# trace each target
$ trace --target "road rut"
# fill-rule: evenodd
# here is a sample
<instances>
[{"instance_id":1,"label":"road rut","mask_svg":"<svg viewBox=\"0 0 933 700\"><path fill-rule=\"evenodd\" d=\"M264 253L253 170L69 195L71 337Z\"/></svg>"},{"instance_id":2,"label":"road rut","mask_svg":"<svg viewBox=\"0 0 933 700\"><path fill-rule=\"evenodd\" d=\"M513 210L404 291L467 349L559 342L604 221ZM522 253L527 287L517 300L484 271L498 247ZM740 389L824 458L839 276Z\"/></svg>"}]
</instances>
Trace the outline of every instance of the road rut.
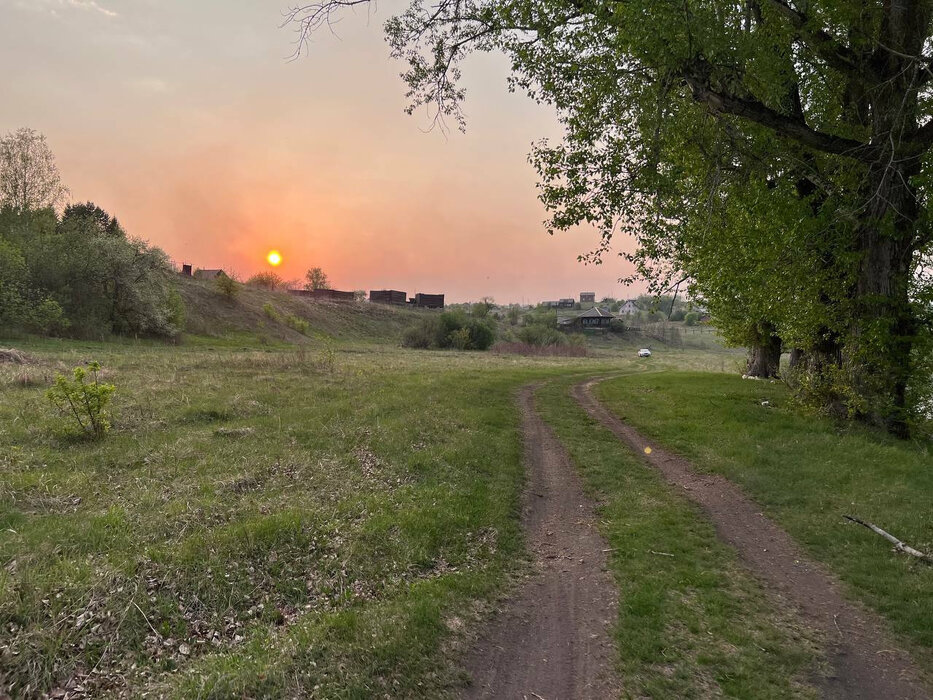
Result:
<instances>
[{"instance_id":1,"label":"road rut","mask_svg":"<svg viewBox=\"0 0 933 700\"><path fill-rule=\"evenodd\" d=\"M534 557L534 571L490 625L465 664L473 679L462 697L545 700L619 697L619 683L613 674L614 648L609 634L617 616L617 589L606 567L606 543L596 530L593 505L583 494L581 482L566 450L534 409L534 387L525 387L520 394L526 475L522 521L528 547Z\"/></svg>"},{"instance_id":2,"label":"road rut","mask_svg":"<svg viewBox=\"0 0 933 700\"><path fill-rule=\"evenodd\" d=\"M908 654L892 642L883 618L844 597L839 582L820 565L805 555L797 543L779 526L761 513L761 509L735 484L720 476L697 473L689 461L661 448L615 416L593 396L590 388L600 380L596 379L574 386L573 396L585 410L659 470L670 483L682 488L688 497L700 505L712 521L720 538L735 548L746 565L779 598L778 603L789 603L798 613L803 623L818 630L828 642L827 655L833 674L821 684L827 698L854 698L885 700L931 698L930 691L921 683L919 671Z\"/></svg>"}]
</instances>

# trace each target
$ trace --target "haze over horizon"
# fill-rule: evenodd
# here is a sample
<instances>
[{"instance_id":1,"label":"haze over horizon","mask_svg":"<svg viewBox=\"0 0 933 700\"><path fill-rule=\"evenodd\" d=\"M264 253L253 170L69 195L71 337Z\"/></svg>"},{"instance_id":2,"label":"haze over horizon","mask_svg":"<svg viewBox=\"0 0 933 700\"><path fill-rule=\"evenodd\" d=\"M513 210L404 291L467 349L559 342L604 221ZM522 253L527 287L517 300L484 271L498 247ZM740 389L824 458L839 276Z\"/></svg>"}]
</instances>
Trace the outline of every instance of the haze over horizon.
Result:
<instances>
[{"instance_id":1,"label":"haze over horizon","mask_svg":"<svg viewBox=\"0 0 933 700\"><path fill-rule=\"evenodd\" d=\"M536 174L526 160L532 141L561 134L553 111L506 89L507 62L500 56L474 56L465 67L467 133L427 131L428 114L407 116L400 64L390 61L381 25L401 4L382 2L374 15L348 13L335 33L318 33L305 56L292 62L293 31L281 28L283 0L237 3L149 0L0 0L0 54L13 69L0 77L0 133L27 126L46 134L73 201L92 200L119 218L129 233L161 246L176 262L228 269L245 276L268 268L264 256L274 248L285 258L278 270L285 279L299 279L310 266L322 266L336 288L444 292L454 303L492 295L499 302L538 301L594 291L600 296L630 297L642 290L617 283L631 267L614 254L600 266L583 266L576 258L596 246L599 234L587 229L548 237L543 224L547 214L536 198Z\"/></svg>"}]
</instances>

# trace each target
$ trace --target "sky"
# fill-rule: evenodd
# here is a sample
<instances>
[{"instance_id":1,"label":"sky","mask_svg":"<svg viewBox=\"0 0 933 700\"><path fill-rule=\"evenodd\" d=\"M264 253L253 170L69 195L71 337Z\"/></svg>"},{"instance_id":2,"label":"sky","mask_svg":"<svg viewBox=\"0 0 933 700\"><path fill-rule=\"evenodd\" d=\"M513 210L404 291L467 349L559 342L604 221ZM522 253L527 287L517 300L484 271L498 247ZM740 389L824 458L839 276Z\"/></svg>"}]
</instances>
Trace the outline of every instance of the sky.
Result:
<instances>
[{"instance_id":1,"label":"sky","mask_svg":"<svg viewBox=\"0 0 933 700\"><path fill-rule=\"evenodd\" d=\"M599 234L586 229L549 236L543 223L548 214L537 200L535 172L526 159L534 140L561 136L553 111L507 89L508 63L499 55L473 56L465 65L467 132L431 130L428 113L405 114L405 88L383 38L382 23L402 4L392 0L377 3L376 12L347 13L332 32L317 33L304 56L293 61L294 30L281 26L288 0L0 0L0 111L0 133L27 126L45 133L74 201L91 200L119 218L128 232L163 248L176 263L230 270L243 277L268 269L265 253L274 248L285 258L278 274L297 281L309 267L322 266L336 289L400 289L408 292L445 293L454 303L490 296L500 303L540 301L594 291L601 296L629 297L641 290L617 283L631 268L615 255L599 266L584 266L576 257L596 247Z\"/></svg>"}]
</instances>

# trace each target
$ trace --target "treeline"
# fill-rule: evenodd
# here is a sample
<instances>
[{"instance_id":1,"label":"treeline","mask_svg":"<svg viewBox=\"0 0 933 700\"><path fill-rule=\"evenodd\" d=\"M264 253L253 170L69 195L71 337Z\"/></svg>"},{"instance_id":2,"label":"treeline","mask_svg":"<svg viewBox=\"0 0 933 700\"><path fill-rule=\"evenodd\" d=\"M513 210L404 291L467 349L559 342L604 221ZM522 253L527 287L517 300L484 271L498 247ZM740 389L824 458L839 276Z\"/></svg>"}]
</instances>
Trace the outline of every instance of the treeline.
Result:
<instances>
[{"instance_id":1,"label":"treeline","mask_svg":"<svg viewBox=\"0 0 933 700\"><path fill-rule=\"evenodd\" d=\"M184 326L184 306L172 283L172 267L164 251L129 236L116 218L92 203L70 205L59 215L54 208L66 194L43 136L25 129L0 138L0 329L95 338L114 334L160 336L175 336Z\"/></svg>"}]
</instances>

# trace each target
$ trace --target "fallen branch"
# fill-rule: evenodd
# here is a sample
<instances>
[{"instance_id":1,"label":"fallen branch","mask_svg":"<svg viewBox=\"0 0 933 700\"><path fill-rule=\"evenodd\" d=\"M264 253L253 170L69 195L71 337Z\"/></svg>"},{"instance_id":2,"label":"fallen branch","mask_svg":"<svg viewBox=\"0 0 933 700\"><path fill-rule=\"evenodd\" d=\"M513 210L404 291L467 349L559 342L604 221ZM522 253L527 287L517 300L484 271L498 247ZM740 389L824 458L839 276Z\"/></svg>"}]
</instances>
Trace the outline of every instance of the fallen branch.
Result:
<instances>
[{"instance_id":1,"label":"fallen branch","mask_svg":"<svg viewBox=\"0 0 933 700\"><path fill-rule=\"evenodd\" d=\"M911 547L884 530L869 522L864 521L854 516L844 515L844 518L867 528L881 536L893 544L896 550L920 559L930 564L933 564L933 557Z\"/></svg>"}]
</instances>

